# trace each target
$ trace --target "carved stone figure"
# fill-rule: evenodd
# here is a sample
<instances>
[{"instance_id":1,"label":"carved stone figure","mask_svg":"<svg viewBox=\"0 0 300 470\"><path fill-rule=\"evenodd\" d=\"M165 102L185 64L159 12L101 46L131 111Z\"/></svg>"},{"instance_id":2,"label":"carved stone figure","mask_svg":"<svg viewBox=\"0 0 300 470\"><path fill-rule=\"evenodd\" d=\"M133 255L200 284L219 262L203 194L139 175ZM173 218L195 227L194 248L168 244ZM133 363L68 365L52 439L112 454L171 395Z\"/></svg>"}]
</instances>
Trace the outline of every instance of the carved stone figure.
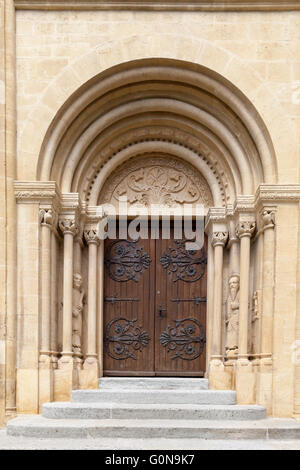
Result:
<instances>
[{"instance_id":1,"label":"carved stone figure","mask_svg":"<svg viewBox=\"0 0 300 470\"><path fill-rule=\"evenodd\" d=\"M226 353L227 357L235 357L238 353L238 339L239 317L240 298L239 296L240 282L238 274L232 274L229 279L229 293L227 301L226 324L227 329L226 346Z\"/></svg>"},{"instance_id":2,"label":"carved stone figure","mask_svg":"<svg viewBox=\"0 0 300 470\"><path fill-rule=\"evenodd\" d=\"M73 305L72 314L73 318L72 329L72 344L73 352L81 356L81 346L82 324L83 301L85 293L82 287L82 277L79 273L75 273L73 277Z\"/></svg>"}]
</instances>

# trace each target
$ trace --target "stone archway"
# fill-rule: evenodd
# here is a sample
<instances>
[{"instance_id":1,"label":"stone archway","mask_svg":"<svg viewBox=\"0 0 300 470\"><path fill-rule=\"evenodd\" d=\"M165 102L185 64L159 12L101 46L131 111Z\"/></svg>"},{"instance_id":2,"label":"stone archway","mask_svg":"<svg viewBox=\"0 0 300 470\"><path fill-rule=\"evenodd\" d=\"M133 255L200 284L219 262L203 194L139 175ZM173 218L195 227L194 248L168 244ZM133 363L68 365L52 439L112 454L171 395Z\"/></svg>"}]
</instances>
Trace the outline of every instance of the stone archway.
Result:
<instances>
[{"instance_id":1,"label":"stone archway","mask_svg":"<svg viewBox=\"0 0 300 470\"><path fill-rule=\"evenodd\" d=\"M250 272L261 262L264 253L268 253L263 262L272 264L274 245L274 206L271 190L266 198L263 192L263 185L277 182L277 165L271 140L262 120L249 100L232 84L212 70L186 62L163 59L148 59L121 64L96 76L76 91L57 113L46 134L40 151L36 182L15 182L20 227L25 219L40 232L35 247L41 254L37 274L40 278L35 309L41 308L40 324L41 340L35 343L38 362L32 373L39 386L39 406L45 401L69 398L73 386L94 387L102 370L103 267L103 245L97 234L97 223L105 214L101 212L110 185L120 168L135 161L137 172L147 155L151 155L152 165L163 157L170 168L177 161L207 209L208 259L208 355L210 385L214 388L230 388L236 383L241 403L254 401L253 359L270 360L270 339L259 343L259 352L249 350L248 306L251 296L263 291L263 283L249 287ZM239 341L237 356L233 359L225 356L223 339L225 332L223 297L228 294L227 280L236 272L240 274ZM75 354L72 343L73 283L74 273L83 277L87 303L82 308L85 336L83 351ZM25 265L31 250L23 252L24 242L20 238L19 269ZM20 390L26 389L27 377L19 370L18 386ZM264 314L269 317L273 305L264 305ZM25 291L29 286L25 278L20 286ZM267 270L266 276L273 276L272 268ZM254 248L250 248L250 239L254 237ZM30 308L25 297L25 310ZM206 188L201 193L199 184ZM263 253L264 242L268 248ZM267 322L260 326L267 329ZM254 254L250 261L250 249Z\"/></svg>"}]
</instances>

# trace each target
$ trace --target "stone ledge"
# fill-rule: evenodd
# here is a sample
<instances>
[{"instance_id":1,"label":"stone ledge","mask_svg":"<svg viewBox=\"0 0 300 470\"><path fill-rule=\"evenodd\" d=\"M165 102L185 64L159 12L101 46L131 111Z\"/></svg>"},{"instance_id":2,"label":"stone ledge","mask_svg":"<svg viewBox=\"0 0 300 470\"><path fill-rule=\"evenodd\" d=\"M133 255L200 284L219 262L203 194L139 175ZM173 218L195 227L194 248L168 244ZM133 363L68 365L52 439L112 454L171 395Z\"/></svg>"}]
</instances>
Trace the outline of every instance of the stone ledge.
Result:
<instances>
[{"instance_id":1,"label":"stone ledge","mask_svg":"<svg viewBox=\"0 0 300 470\"><path fill-rule=\"evenodd\" d=\"M104 1L94 0L55 0L51 1L47 0L14 0L16 9L37 10L137 10L160 11L291 11L300 10L300 5L298 1L267 0L263 1L257 0L218 0L206 1L200 0L196 1L184 0L177 1L173 0L162 0L164 1L154 0L127 1L109 0Z\"/></svg>"}]
</instances>

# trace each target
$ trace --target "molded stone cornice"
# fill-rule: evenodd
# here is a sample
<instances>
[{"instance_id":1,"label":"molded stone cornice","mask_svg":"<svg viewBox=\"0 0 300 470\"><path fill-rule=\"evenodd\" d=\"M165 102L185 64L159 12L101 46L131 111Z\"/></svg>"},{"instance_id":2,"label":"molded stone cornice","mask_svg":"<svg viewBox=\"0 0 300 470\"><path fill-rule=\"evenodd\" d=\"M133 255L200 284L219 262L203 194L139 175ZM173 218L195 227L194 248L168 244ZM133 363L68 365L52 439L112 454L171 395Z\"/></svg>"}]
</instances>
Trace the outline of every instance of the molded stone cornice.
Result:
<instances>
[{"instance_id":1,"label":"molded stone cornice","mask_svg":"<svg viewBox=\"0 0 300 470\"><path fill-rule=\"evenodd\" d=\"M34 182L28 181L14 181L14 190L17 203L39 203L47 206L51 206L55 200L57 204L60 204L61 198L61 194L56 184L56 182L52 181L41 182L41 181Z\"/></svg>"},{"instance_id":2,"label":"molded stone cornice","mask_svg":"<svg viewBox=\"0 0 300 470\"><path fill-rule=\"evenodd\" d=\"M264 203L286 201L294 201L296 202L300 200L300 184L291 184L277 185L265 184L261 184L258 188L255 195L255 201L254 203L255 209L259 209Z\"/></svg>"},{"instance_id":3,"label":"molded stone cornice","mask_svg":"<svg viewBox=\"0 0 300 470\"><path fill-rule=\"evenodd\" d=\"M151 10L204 11L287 11L300 10L300 5L298 0L289 1L281 0L267 0L263 1L257 0L193 0L164 0L160 1L154 0L127 1L109 0L103 1L99 0L14 0L16 9L64 10Z\"/></svg>"}]
</instances>

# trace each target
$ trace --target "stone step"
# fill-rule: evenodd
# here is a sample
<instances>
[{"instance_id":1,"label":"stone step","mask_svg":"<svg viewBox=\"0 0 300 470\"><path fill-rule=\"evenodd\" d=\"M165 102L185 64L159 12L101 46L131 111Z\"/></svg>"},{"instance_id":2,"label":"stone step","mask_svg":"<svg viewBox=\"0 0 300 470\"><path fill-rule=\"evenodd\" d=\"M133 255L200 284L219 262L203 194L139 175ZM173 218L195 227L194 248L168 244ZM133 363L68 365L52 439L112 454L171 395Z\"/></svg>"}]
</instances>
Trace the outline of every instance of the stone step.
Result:
<instances>
[{"instance_id":1,"label":"stone step","mask_svg":"<svg viewBox=\"0 0 300 470\"><path fill-rule=\"evenodd\" d=\"M210 390L191 390L187 389L177 390L141 390L123 389L120 391L112 389L110 390L74 390L72 393L73 402L86 402L93 403L97 402L130 403L139 404L137 403L164 404L183 404L234 405L236 402L236 392L228 390L224 391Z\"/></svg>"},{"instance_id":2,"label":"stone step","mask_svg":"<svg viewBox=\"0 0 300 470\"><path fill-rule=\"evenodd\" d=\"M173 390L187 389L192 390L208 390L208 379L200 378L177 378L169 377L171 378L147 377L120 377L112 378L107 377L99 379L99 389L113 389L117 390L128 389L140 389L144 390L153 389L160 390L164 389Z\"/></svg>"},{"instance_id":3,"label":"stone step","mask_svg":"<svg viewBox=\"0 0 300 470\"><path fill-rule=\"evenodd\" d=\"M174 439L178 438L201 439L261 439L300 439L300 423L292 419L287 420L279 419L265 419L257 421L201 420L197 421L193 420L119 420L115 419L105 420L92 420L50 419L40 416L30 416L26 415L9 421L7 425L7 435L12 436L18 436L42 438L130 438L159 438Z\"/></svg>"},{"instance_id":4,"label":"stone step","mask_svg":"<svg viewBox=\"0 0 300 470\"><path fill-rule=\"evenodd\" d=\"M174 419L197 420L201 419L208 420L257 420L266 418L266 410L263 406L254 405L250 406L242 405L188 405L184 404L180 405L160 404L130 404L108 403L85 403L63 402L44 403L42 410L42 415L47 418L54 419L169 419Z\"/></svg>"}]
</instances>

